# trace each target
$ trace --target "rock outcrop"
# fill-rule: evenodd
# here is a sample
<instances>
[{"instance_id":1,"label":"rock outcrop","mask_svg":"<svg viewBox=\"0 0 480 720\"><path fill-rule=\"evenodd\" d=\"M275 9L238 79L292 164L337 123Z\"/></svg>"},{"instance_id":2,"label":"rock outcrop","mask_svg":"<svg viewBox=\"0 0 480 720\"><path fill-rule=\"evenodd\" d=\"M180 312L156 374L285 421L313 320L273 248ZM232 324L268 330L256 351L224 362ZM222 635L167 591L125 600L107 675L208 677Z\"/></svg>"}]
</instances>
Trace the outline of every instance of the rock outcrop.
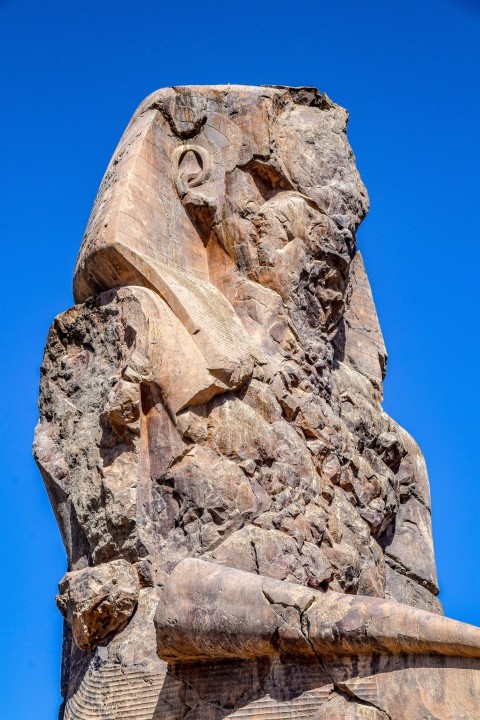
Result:
<instances>
[{"instance_id":1,"label":"rock outcrop","mask_svg":"<svg viewBox=\"0 0 480 720\"><path fill-rule=\"evenodd\" d=\"M347 113L313 88L221 86L170 88L153 93L139 106L124 134L103 179L81 247L74 276L75 306L55 318L45 351L35 452L66 548L70 570L60 584L59 606L65 618L61 716L73 720L259 718L440 718L446 720L480 717L474 698L480 690L480 630L442 618L431 535L429 485L423 456L414 440L381 409L382 387L387 357L364 265L355 243L355 231L368 210L368 198L346 136Z\"/></svg>"},{"instance_id":2,"label":"rock outcrop","mask_svg":"<svg viewBox=\"0 0 480 720\"><path fill-rule=\"evenodd\" d=\"M59 584L60 593L57 597L57 605L72 629L75 642L81 650L90 650L123 627L131 617L137 605L139 590L138 575L133 566L125 560L113 560L112 562L67 573Z\"/></svg>"}]
</instances>

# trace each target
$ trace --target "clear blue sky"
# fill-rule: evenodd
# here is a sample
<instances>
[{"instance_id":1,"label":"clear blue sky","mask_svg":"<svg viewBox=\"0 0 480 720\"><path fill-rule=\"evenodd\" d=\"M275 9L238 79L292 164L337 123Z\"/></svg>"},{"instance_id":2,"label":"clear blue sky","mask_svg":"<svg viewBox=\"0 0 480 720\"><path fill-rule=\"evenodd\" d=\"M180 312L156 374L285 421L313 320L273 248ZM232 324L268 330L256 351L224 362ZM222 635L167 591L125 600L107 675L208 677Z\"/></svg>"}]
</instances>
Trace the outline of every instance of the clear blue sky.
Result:
<instances>
[{"instance_id":1,"label":"clear blue sky","mask_svg":"<svg viewBox=\"0 0 480 720\"><path fill-rule=\"evenodd\" d=\"M186 0L176 3L115 0L0 0L0 28L2 209L0 214L2 286L1 353L1 512L0 691L2 720L50 720L57 715L62 622L52 600L65 569L64 552L42 482L29 452L37 411L38 374L45 339L52 317L72 305L71 278L76 254L97 188L115 146L138 103L153 90L166 85L224 83L315 85L350 110L349 136L371 198L371 210L357 237L365 259L390 357L384 408L415 436L427 457L431 480L435 540L442 599L449 616L480 625L479 542L479 309L480 7L480 0L336 0L232 2Z\"/></svg>"}]
</instances>

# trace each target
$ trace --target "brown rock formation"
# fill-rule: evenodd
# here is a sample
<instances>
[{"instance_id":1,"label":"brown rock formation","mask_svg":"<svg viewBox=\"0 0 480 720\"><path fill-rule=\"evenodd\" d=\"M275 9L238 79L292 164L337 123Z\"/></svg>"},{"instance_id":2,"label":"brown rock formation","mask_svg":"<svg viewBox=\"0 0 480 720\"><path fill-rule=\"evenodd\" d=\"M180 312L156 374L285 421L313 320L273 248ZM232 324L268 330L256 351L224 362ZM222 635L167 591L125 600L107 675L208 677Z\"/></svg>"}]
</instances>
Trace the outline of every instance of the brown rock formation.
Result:
<instances>
[{"instance_id":1,"label":"brown rock formation","mask_svg":"<svg viewBox=\"0 0 480 720\"><path fill-rule=\"evenodd\" d=\"M40 413L34 449L66 545L69 567L58 602L66 618L62 682L63 716L71 720L257 718L437 718L451 720L479 717L475 697L480 688L480 631L441 617L432 542L428 482L424 459L414 440L380 408L386 353L364 265L355 245L355 232L369 205L346 135L347 113L313 88L220 86L172 88L155 92L142 103L126 130L102 182L80 251L74 278L75 306L56 318L48 339L42 371Z\"/></svg>"},{"instance_id":2,"label":"brown rock formation","mask_svg":"<svg viewBox=\"0 0 480 720\"><path fill-rule=\"evenodd\" d=\"M108 563L67 573L59 584L60 594L57 598L57 605L71 627L76 645L83 650L89 650L122 628L131 617L137 605L139 589L138 575L133 566L125 560L114 560Z\"/></svg>"}]
</instances>

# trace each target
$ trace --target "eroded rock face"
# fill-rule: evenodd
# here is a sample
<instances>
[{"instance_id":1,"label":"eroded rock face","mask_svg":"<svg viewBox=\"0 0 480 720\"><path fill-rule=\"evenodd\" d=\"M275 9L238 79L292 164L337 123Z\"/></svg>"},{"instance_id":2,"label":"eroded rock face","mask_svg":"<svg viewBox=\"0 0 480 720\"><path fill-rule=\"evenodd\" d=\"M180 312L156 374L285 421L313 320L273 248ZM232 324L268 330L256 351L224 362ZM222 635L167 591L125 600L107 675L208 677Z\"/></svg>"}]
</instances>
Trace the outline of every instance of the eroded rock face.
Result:
<instances>
[{"instance_id":1,"label":"eroded rock face","mask_svg":"<svg viewBox=\"0 0 480 720\"><path fill-rule=\"evenodd\" d=\"M60 593L56 599L57 605L71 627L76 644L81 650L91 650L125 625L131 617L137 605L139 592L139 585L137 573L131 564L124 560L115 560L108 563L67 573L58 585Z\"/></svg>"},{"instance_id":2,"label":"eroded rock face","mask_svg":"<svg viewBox=\"0 0 480 720\"><path fill-rule=\"evenodd\" d=\"M75 306L57 317L50 331L42 369L39 422L34 449L65 543L70 567L60 600L68 622L64 646L63 685L66 718L83 718L81 697L94 694L95 683L115 685L119 677L146 677L158 688L136 717L236 717L232 703L187 700L179 671L172 674L155 649L154 608L178 564L193 558L307 588L396 601L421 610L441 613L432 545L428 480L423 456L412 438L381 410L386 353L364 265L355 243L355 231L368 210L368 198L346 136L347 113L313 88L220 86L172 88L155 92L143 102L128 125L102 182L79 254L74 279ZM317 711L324 700L344 717L361 717L334 682L318 680ZM132 705L119 700L87 717L104 718L130 717ZM113 591L110 569L118 566L130 590ZM241 685L246 699L253 666L245 660ZM255 680L256 693L278 692ZM298 688L310 671L297 672ZM207 597L199 581L198 603Z\"/></svg>"}]
</instances>

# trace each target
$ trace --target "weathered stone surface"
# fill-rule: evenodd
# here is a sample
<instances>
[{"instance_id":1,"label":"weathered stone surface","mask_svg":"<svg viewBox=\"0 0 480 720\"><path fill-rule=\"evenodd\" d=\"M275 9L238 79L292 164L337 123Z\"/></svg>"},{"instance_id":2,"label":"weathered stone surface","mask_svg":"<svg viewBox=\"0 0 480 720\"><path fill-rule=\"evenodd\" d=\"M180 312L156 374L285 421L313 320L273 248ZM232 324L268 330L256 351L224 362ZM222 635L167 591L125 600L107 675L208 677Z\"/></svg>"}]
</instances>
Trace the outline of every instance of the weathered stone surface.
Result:
<instances>
[{"instance_id":1,"label":"weathered stone surface","mask_svg":"<svg viewBox=\"0 0 480 720\"><path fill-rule=\"evenodd\" d=\"M270 717L287 718L398 718L402 680L411 691L408 717L474 718L473 698L478 686L477 634L441 617L432 541L428 479L423 457L414 440L382 411L381 404L386 352L363 262L354 235L369 206L346 135L347 113L314 88L194 86L157 90L140 105L120 141L100 187L78 257L74 280L75 306L57 317L51 328L43 362L35 452L65 544L70 569L60 591L66 619L62 675L63 717L77 719ZM193 642L188 658L162 638L167 610L179 611L175 630L182 643ZM206 591L209 569L228 574L239 600ZM222 622L233 622L240 607L245 609L239 626L246 640L237 653L221 654L234 641L231 628L222 635ZM307 639L292 594L313 603L303 618L318 639ZM132 592L113 586L115 566L133 581ZM259 587L286 595L273 607ZM158 649L153 618L157 606Z\"/></svg>"},{"instance_id":2,"label":"weathered stone surface","mask_svg":"<svg viewBox=\"0 0 480 720\"><path fill-rule=\"evenodd\" d=\"M296 583L274 580L263 575L227 568L193 559L187 559L178 564L167 580L155 617L158 655L163 659L170 661L182 660L268 657L277 655L326 657L367 653L396 655L401 654L427 654L460 657L480 658L480 629L432 613L395 602L373 597L311 590Z\"/></svg>"},{"instance_id":3,"label":"weathered stone surface","mask_svg":"<svg viewBox=\"0 0 480 720\"><path fill-rule=\"evenodd\" d=\"M67 573L59 584L60 593L57 597L57 605L71 627L76 644L82 650L90 650L124 626L131 617L137 605L139 589L138 575L133 566L123 560L115 560L108 563Z\"/></svg>"}]
</instances>

